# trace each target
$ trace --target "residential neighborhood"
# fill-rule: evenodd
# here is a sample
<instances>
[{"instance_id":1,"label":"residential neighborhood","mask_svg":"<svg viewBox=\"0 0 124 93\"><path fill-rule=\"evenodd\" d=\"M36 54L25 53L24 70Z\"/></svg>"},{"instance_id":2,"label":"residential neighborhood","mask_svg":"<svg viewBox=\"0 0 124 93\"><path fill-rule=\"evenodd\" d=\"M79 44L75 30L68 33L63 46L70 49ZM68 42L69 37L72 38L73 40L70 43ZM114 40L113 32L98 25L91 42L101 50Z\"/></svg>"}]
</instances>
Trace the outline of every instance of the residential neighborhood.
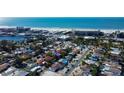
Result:
<instances>
[{"instance_id":1,"label":"residential neighborhood","mask_svg":"<svg viewBox=\"0 0 124 93\"><path fill-rule=\"evenodd\" d=\"M116 31L112 33L105 33L99 30L93 31L95 30L87 31L75 30L73 29L68 31L63 30L59 31L52 31L41 29L34 29L21 27L17 27L15 28L1 28L0 31L0 37L9 38L7 37L15 38L13 39L0 39L0 75L3 76L123 76L124 74L124 33L122 32Z\"/></svg>"}]
</instances>

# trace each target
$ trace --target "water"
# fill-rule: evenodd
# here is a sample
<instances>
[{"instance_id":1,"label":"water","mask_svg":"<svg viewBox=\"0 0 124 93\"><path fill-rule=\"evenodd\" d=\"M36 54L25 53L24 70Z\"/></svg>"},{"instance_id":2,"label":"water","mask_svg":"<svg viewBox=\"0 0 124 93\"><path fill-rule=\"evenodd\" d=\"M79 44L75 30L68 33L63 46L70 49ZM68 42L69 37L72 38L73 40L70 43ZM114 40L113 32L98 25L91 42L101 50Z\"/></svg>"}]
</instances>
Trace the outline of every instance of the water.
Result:
<instances>
[{"instance_id":1,"label":"water","mask_svg":"<svg viewBox=\"0 0 124 93\"><path fill-rule=\"evenodd\" d=\"M92 29L124 29L124 17L11 17L13 18L9 17L8 18L2 17L4 18L0 18L0 26L17 26L34 27L52 27L69 28L83 28L87 29L85 28ZM24 37L16 36L0 36L0 40L12 40L17 41L24 40Z\"/></svg>"},{"instance_id":2,"label":"water","mask_svg":"<svg viewBox=\"0 0 124 93\"><path fill-rule=\"evenodd\" d=\"M0 40L4 40L17 41L22 41L26 38L23 36L0 36Z\"/></svg>"},{"instance_id":3,"label":"water","mask_svg":"<svg viewBox=\"0 0 124 93\"><path fill-rule=\"evenodd\" d=\"M20 26L35 27L53 27L68 28L81 28L96 29L124 29L124 17L17 17L19 18L16 17L12 18L0 18L1 19L0 22L0 26Z\"/></svg>"}]
</instances>

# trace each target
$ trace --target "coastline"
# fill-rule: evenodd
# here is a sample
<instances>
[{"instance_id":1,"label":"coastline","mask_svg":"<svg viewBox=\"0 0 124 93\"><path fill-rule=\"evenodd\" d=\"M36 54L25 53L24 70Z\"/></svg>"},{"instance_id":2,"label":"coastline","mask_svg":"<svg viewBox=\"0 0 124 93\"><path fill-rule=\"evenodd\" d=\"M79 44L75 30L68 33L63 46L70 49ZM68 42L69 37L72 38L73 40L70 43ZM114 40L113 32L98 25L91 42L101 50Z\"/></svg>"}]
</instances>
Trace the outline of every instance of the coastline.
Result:
<instances>
[{"instance_id":1,"label":"coastline","mask_svg":"<svg viewBox=\"0 0 124 93\"><path fill-rule=\"evenodd\" d=\"M63 28L63 27L29 27L29 26L22 26L22 27L24 27L24 28L31 28L31 30L48 30L52 32L54 31L56 32L56 31L72 31L72 30L78 30L78 31L99 31L100 30L101 32L104 32L104 33L111 33L116 31L124 32L124 29L106 29L106 28L105 29L102 29L102 28L101 29L96 29L96 28L71 28L71 27L68 27L68 28ZM15 28L19 26L0 26L0 28ZM20 26L21 27L21 26Z\"/></svg>"}]
</instances>

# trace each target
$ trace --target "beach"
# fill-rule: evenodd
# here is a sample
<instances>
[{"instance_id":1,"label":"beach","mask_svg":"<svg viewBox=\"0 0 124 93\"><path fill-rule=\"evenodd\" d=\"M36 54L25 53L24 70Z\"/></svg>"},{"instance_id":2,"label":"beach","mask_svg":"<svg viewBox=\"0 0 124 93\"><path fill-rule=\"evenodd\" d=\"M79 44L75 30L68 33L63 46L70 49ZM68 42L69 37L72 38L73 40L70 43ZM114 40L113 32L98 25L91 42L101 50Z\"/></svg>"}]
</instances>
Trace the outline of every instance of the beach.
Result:
<instances>
[{"instance_id":1,"label":"beach","mask_svg":"<svg viewBox=\"0 0 124 93\"><path fill-rule=\"evenodd\" d=\"M124 32L124 29L95 29L91 28L93 29L89 28L68 28L54 27L30 27L24 26L24 28L31 28L31 30L47 30L51 32L55 31L53 32L60 31L96 31L100 30L102 32L107 33L111 33L117 31ZM0 28L15 28L18 26L0 26Z\"/></svg>"},{"instance_id":2,"label":"beach","mask_svg":"<svg viewBox=\"0 0 124 93\"><path fill-rule=\"evenodd\" d=\"M81 28L61 28L49 27L45 27L47 28L41 27L42 28L38 27L33 27L30 29L35 30L47 30L52 32L55 31L55 32L58 31L100 31L106 33L111 33L117 31L124 32L124 29L118 30L120 29L95 29Z\"/></svg>"}]
</instances>

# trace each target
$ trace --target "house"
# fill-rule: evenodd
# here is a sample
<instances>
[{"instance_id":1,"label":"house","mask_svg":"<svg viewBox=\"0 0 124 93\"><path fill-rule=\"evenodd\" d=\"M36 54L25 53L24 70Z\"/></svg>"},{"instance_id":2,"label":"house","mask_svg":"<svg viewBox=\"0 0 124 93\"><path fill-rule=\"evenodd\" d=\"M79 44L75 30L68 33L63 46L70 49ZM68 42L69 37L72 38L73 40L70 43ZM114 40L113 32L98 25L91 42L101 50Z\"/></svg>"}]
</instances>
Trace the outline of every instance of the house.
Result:
<instances>
[{"instance_id":1,"label":"house","mask_svg":"<svg viewBox=\"0 0 124 93\"><path fill-rule=\"evenodd\" d=\"M70 38L70 36L66 35L62 35L57 38L60 40L69 40Z\"/></svg>"},{"instance_id":2,"label":"house","mask_svg":"<svg viewBox=\"0 0 124 93\"><path fill-rule=\"evenodd\" d=\"M66 65L68 64L68 60L63 58L58 61L59 62L60 62Z\"/></svg>"},{"instance_id":3,"label":"house","mask_svg":"<svg viewBox=\"0 0 124 93\"><path fill-rule=\"evenodd\" d=\"M43 64L44 60L44 58L40 58L38 59L37 59L36 63L39 64Z\"/></svg>"},{"instance_id":4,"label":"house","mask_svg":"<svg viewBox=\"0 0 124 93\"><path fill-rule=\"evenodd\" d=\"M121 68L122 68L119 64L111 62L106 62L102 63L102 64L100 68L101 68L101 75L110 76L117 76L121 75Z\"/></svg>"},{"instance_id":5,"label":"house","mask_svg":"<svg viewBox=\"0 0 124 93\"><path fill-rule=\"evenodd\" d=\"M17 69L16 71L9 75L12 76L26 76L30 73L29 72Z\"/></svg>"},{"instance_id":6,"label":"house","mask_svg":"<svg viewBox=\"0 0 124 93\"><path fill-rule=\"evenodd\" d=\"M12 67L10 67L5 71L1 74L4 76L8 76L17 70L15 69L17 68L10 66Z\"/></svg>"},{"instance_id":7,"label":"house","mask_svg":"<svg viewBox=\"0 0 124 93\"><path fill-rule=\"evenodd\" d=\"M29 71L34 72L42 68L41 66L36 66L34 67Z\"/></svg>"},{"instance_id":8,"label":"house","mask_svg":"<svg viewBox=\"0 0 124 93\"><path fill-rule=\"evenodd\" d=\"M85 63L90 64L95 64L97 62L92 60L91 60L87 59L89 60L85 60Z\"/></svg>"},{"instance_id":9,"label":"house","mask_svg":"<svg viewBox=\"0 0 124 93\"><path fill-rule=\"evenodd\" d=\"M10 55L9 53L4 53L3 56L7 56L6 57Z\"/></svg>"},{"instance_id":10,"label":"house","mask_svg":"<svg viewBox=\"0 0 124 93\"><path fill-rule=\"evenodd\" d=\"M70 56L75 57L76 55L76 53L75 52L71 52L67 54Z\"/></svg>"},{"instance_id":11,"label":"house","mask_svg":"<svg viewBox=\"0 0 124 93\"><path fill-rule=\"evenodd\" d=\"M54 57L49 56L45 56L45 61L48 62L54 60Z\"/></svg>"},{"instance_id":12,"label":"house","mask_svg":"<svg viewBox=\"0 0 124 93\"><path fill-rule=\"evenodd\" d=\"M62 55L62 54L66 54L66 51L60 49L56 50L56 51Z\"/></svg>"},{"instance_id":13,"label":"house","mask_svg":"<svg viewBox=\"0 0 124 93\"><path fill-rule=\"evenodd\" d=\"M25 63L27 64L26 69L25 67L26 71L29 71L36 66L37 66L37 64L33 62L28 63L30 62Z\"/></svg>"},{"instance_id":14,"label":"house","mask_svg":"<svg viewBox=\"0 0 124 93\"><path fill-rule=\"evenodd\" d=\"M4 72L0 74L3 76L26 76L30 73L16 68L15 67L11 67L9 68Z\"/></svg>"},{"instance_id":15,"label":"house","mask_svg":"<svg viewBox=\"0 0 124 93\"><path fill-rule=\"evenodd\" d=\"M109 76L120 76L121 75L121 71L117 69L112 69L114 70L101 72L102 75Z\"/></svg>"},{"instance_id":16,"label":"house","mask_svg":"<svg viewBox=\"0 0 124 93\"><path fill-rule=\"evenodd\" d=\"M89 56L89 59L95 61L99 61L100 58L99 55L96 54L92 54L90 58Z\"/></svg>"},{"instance_id":17,"label":"house","mask_svg":"<svg viewBox=\"0 0 124 93\"><path fill-rule=\"evenodd\" d=\"M76 62L75 63L79 61L79 58L73 58L72 62Z\"/></svg>"},{"instance_id":18,"label":"house","mask_svg":"<svg viewBox=\"0 0 124 93\"><path fill-rule=\"evenodd\" d=\"M53 48L53 45L49 45L48 48Z\"/></svg>"},{"instance_id":19,"label":"house","mask_svg":"<svg viewBox=\"0 0 124 93\"><path fill-rule=\"evenodd\" d=\"M111 48L110 55L111 56L111 60L117 61L121 60L121 55L120 57L121 50L118 49L120 48Z\"/></svg>"},{"instance_id":20,"label":"house","mask_svg":"<svg viewBox=\"0 0 124 93\"><path fill-rule=\"evenodd\" d=\"M100 59L99 55L98 55L94 53L94 55L93 53L90 57L89 55L87 60L85 60L85 63L90 64L94 64L99 65L97 63Z\"/></svg>"},{"instance_id":21,"label":"house","mask_svg":"<svg viewBox=\"0 0 124 93\"><path fill-rule=\"evenodd\" d=\"M64 75L65 75L69 72L69 68L65 67L63 69L57 72L58 73Z\"/></svg>"},{"instance_id":22,"label":"house","mask_svg":"<svg viewBox=\"0 0 124 93\"><path fill-rule=\"evenodd\" d=\"M93 36L84 36L84 39L95 39L95 37Z\"/></svg>"},{"instance_id":23,"label":"house","mask_svg":"<svg viewBox=\"0 0 124 93\"><path fill-rule=\"evenodd\" d=\"M65 65L64 64L59 62L56 62L53 64L52 65L49 69L50 69L50 71L56 72L61 69L63 69Z\"/></svg>"},{"instance_id":24,"label":"house","mask_svg":"<svg viewBox=\"0 0 124 93\"><path fill-rule=\"evenodd\" d=\"M116 56L119 55L121 51L120 52L119 48L111 48L110 54L111 52L111 54Z\"/></svg>"},{"instance_id":25,"label":"house","mask_svg":"<svg viewBox=\"0 0 124 93\"><path fill-rule=\"evenodd\" d=\"M61 58L61 54L60 53L56 51L52 51L53 55L57 58Z\"/></svg>"},{"instance_id":26,"label":"house","mask_svg":"<svg viewBox=\"0 0 124 93\"><path fill-rule=\"evenodd\" d=\"M4 63L0 65L0 72L2 72L8 68L9 66L9 64L8 63Z\"/></svg>"},{"instance_id":27,"label":"house","mask_svg":"<svg viewBox=\"0 0 124 93\"><path fill-rule=\"evenodd\" d=\"M62 76L62 75L55 72L49 71L45 71L43 75L44 76Z\"/></svg>"},{"instance_id":28,"label":"house","mask_svg":"<svg viewBox=\"0 0 124 93\"><path fill-rule=\"evenodd\" d=\"M64 57L69 61L71 61L73 57L69 55Z\"/></svg>"},{"instance_id":29,"label":"house","mask_svg":"<svg viewBox=\"0 0 124 93\"><path fill-rule=\"evenodd\" d=\"M82 70L83 70L82 75L85 76L91 76L91 72L89 68L87 67L83 67Z\"/></svg>"}]
</instances>

